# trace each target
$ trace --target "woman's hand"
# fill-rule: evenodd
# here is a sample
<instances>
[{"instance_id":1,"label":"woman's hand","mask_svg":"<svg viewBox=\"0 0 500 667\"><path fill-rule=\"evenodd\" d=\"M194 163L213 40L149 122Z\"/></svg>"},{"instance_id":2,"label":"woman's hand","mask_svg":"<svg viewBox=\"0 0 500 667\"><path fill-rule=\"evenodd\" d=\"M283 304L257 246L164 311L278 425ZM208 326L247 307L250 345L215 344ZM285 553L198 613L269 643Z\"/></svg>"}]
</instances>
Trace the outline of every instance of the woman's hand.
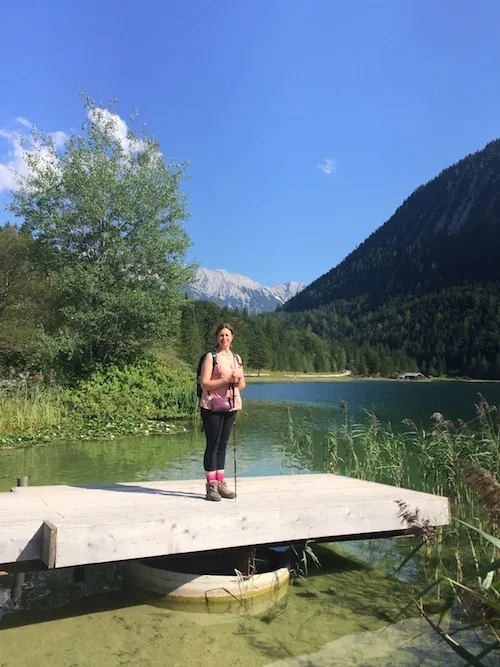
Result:
<instances>
[{"instance_id":1,"label":"woman's hand","mask_svg":"<svg viewBox=\"0 0 500 667\"><path fill-rule=\"evenodd\" d=\"M243 374L242 373L240 370L236 370L234 371L233 371L231 383L237 384L239 383L241 379Z\"/></svg>"},{"instance_id":2,"label":"woman's hand","mask_svg":"<svg viewBox=\"0 0 500 667\"><path fill-rule=\"evenodd\" d=\"M236 369L228 374L222 375L221 380L224 384L239 384L243 376L242 370Z\"/></svg>"}]
</instances>

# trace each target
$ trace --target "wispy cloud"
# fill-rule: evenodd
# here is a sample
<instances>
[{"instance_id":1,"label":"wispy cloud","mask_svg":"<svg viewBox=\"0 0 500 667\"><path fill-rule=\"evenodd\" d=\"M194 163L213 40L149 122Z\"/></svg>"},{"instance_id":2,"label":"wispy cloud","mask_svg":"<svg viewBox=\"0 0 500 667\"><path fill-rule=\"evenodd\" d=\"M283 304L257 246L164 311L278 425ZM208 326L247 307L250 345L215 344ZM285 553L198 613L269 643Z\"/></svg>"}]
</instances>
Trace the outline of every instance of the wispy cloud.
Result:
<instances>
[{"instance_id":1,"label":"wispy cloud","mask_svg":"<svg viewBox=\"0 0 500 667\"><path fill-rule=\"evenodd\" d=\"M117 114L113 113L106 108L97 107L88 111L88 116L91 122L98 124L103 130L107 128L120 144L124 154L127 155L138 152L143 148L144 142L139 139L129 137L129 130L126 122Z\"/></svg>"},{"instance_id":2,"label":"wispy cloud","mask_svg":"<svg viewBox=\"0 0 500 667\"><path fill-rule=\"evenodd\" d=\"M5 141L0 143L0 192L5 191L16 190L19 186L18 182L19 178L27 177L29 173L29 169L26 158L31 153L38 153L49 161L51 160L48 148L43 146L36 145L32 137L21 131L13 130L14 131L0 129L0 138ZM54 142L55 148L61 148L68 139L68 135L62 131L57 131L50 134ZM19 125L31 129L34 125L25 118L19 116L15 120ZM2 154L2 143L7 143L8 147L6 153Z\"/></svg>"},{"instance_id":3,"label":"wispy cloud","mask_svg":"<svg viewBox=\"0 0 500 667\"><path fill-rule=\"evenodd\" d=\"M51 133L52 138L54 142L54 144L57 149L62 148L69 138L69 136L63 131L58 131Z\"/></svg>"},{"instance_id":4,"label":"wispy cloud","mask_svg":"<svg viewBox=\"0 0 500 667\"><path fill-rule=\"evenodd\" d=\"M23 128L16 130L8 130L0 129L0 192L15 190L19 187L18 180L29 175L29 167L26 159L30 153L37 153L53 163L53 156L48 148L37 144L30 131L34 128L34 124L25 118L18 116L14 121ZM98 107L87 112L89 120L109 132L119 143L125 156L130 156L142 150L146 144L143 140L130 136L127 123L118 115L104 108ZM48 134L52 137L55 148L60 150L70 137L63 131L59 130ZM7 148L3 149L6 142Z\"/></svg>"},{"instance_id":5,"label":"wispy cloud","mask_svg":"<svg viewBox=\"0 0 500 667\"><path fill-rule=\"evenodd\" d=\"M317 165L318 168L326 174L330 175L334 173L336 169L336 163L334 159L330 158L325 158L321 164Z\"/></svg>"},{"instance_id":6,"label":"wispy cloud","mask_svg":"<svg viewBox=\"0 0 500 667\"><path fill-rule=\"evenodd\" d=\"M32 123L26 119L20 116L19 116L14 120L18 123L29 129L31 129L32 125Z\"/></svg>"}]
</instances>

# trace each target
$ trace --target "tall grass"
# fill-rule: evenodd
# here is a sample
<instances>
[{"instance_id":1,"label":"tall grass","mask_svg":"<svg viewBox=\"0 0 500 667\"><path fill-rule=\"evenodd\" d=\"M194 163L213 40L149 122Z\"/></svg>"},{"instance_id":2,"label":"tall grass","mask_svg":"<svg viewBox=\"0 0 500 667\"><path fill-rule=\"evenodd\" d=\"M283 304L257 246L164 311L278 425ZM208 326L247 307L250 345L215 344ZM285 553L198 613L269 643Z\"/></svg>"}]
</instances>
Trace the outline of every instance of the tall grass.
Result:
<instances>
[{"instance_id":1,"label":"tall grass","mask_svg":"<svg viewBox=\"0 0 500 667\"><path fill-rule=\"evenodd\" d=\"M500 628L500 540L497 536L500 525L500 417L498 407L489 405L480 394L476 407L476 417L470 422L448 420L439 412L432 414L432 426L428 429L419 428L409 419L405 419L399 428L381 424L374 414L367 413L364 423L354 424L348 420L348 405L343 401L344 420L340 426L323 434L318 445L323 452L324 471L450 496L453 525L422 534L422 538L407 554L398 569L415 559L423 589L415 601L421 613L441 637L469 664L483 665L482 659L500 650L500 638L496 631ZM467 626L479 624L492 640L485 641L479 659L461 646L458 635L453 638L426 611L423 599L430 595L436 596L459 611ZM289 414L288 439L288 453L301 463L313 461L311 437L295 427ZM397 551L399 541L391 541Z\"/></svg>"},{"instance_id":2,"label":"tall grass","mask_svg":"<svg viewBox=\"0 0 500 667\"><path fill-rule=\"evenodd\" d=\"M472 464L478 465L487 470L496 478L500 473L500 427L499 414L496 406L490 406L481 395L476 406L476 417L470 422L447 420L442 414L437 412L432 415L432 426L428 429L419 428L409 419L404 419L401 425L395 428L389 424L382 424L375 415L367 412L363 423L351 423L348 417L348 407L344 401L342 408L346 417L341 425L324 433L314 443L310 433L293 424L292 411L288 410L288 430L284 452L301 467L310 467L318 463L314 461L318 451L322 452L323 469L328 472L417 489L430 493L445 494L457 500L472 502L473 498L470 487L465 483L464 469Z\"/></svg>"},{"instance_id":3,"label":"tall grass","mask_svg":"<svg viewBox=\"0 0 500 667\"><path fill-rule=\"evenodd\" d=\"M452 517L468 523L473 522L481 528L495 533L499 526L492 521L492 513L484 508L484 494L495 497L496 487L492 481L500 470L500 431L499 414L496 406L490 406L481 395L476 407L476 416L469 424L459 420L452 422L439 413L432 414L432 426L428 429L419 428L409 419L405 419L399 428L381 424L375 415L367 413L363 423L351 423L348 416L348 405L343 401L344 420L339 427L324 433L313 443L310 433L303 431L294 424L290 412L285 452L297 467L318 469L321 465L324 471L450 497ZM424 540L423 549L419 556L419 570L423 578L436 578L445 573L454 577L471 576L475 566L471 551L471 542L475 550L475 559L482 561L494 557L491 544L473 534L462 524L454 522L451 526L437 530L433 546ZM471 471L479 468L491 476L487 482L483 479L483 496L478 491L478 485L470 484ZM400 543L395 542L393 548L400 549Z\"/></svg>"},{"instance_id":4,"label":"tall grass","mask_svg":"<svg viewBox=\"0 0 500 667\"><path fill-rule=\"evenodd\" d=\"M65 405L63 392L57 388L30 387L24 385L15 388L8 396L0 396L0 436L6 436L31 430L54 429L61 428L68 416L68 411Z\"/></svg>"},{"instance_id":5,"label":"tall grass","mask_svg":"<svg viewBox=\"0 0 500 667\"><path fill-rule=\"evenodd\" d=\"M142 429L143 433L166 432L171 429L166 420L194 418L199 412L194 380L184 367L169 367L160 359L152 358L143 360L133 365L109 368L102 372L95 372L89 379L81 381L75 387L69 388L24 382L14 387L8 387L0 397L0 445L18 445L57 438L69 438L105 437L138 432Z\"/></svg>"}]
</instances>

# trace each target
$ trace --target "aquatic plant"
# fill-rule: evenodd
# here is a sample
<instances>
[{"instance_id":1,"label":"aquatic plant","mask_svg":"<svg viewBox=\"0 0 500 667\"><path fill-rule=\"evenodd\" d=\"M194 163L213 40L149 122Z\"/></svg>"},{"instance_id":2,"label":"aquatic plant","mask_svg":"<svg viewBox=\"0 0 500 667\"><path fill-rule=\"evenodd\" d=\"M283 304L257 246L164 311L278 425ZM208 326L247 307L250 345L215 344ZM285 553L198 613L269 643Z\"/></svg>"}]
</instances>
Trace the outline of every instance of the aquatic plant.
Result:
<instances>
[{"instance_id":1,"label":"aquatic plant","mask_svg":"<svg viewBox=\"0 0 500 667\"><path fill-rule=\"evenodd\" d=\"M313 441L306 429L297 427L290 414L285 450L290 458L308 461L307 467L312 468L319 459L314 453L321 449L323 471L449 496L451 504L451 515L457 519L451 526L434 530L429 526L420 526L418 516L403 516L408 508L399 507L400 517L412 525L420 538L416 544L406 540L392 540L389 547L388 560L399 559L394 572L399 573L412 563L416 566L411 573L425 586L421 601L423 611L429 604L428 596L432 594L442 604L455 599L459 588L464 599L464 586L471 589L465 597L469 606L474 595L477 603L485 604L488 600L500 620L500 583L495 582L497 567L491 567L498 557L497 548L486 536L494 536L498 531L500 515L500 484L496 478L500 469L500 434L499 411L479 395L474 419L469 422L448 420L442 413L436 412L431 416L432 424L429 429L419 428L409 417L396 427L381 423L374 414L367 412L363 423L351 423L347 417L347 404L340 407L343 417L339 426L321 434ZM469 528L473 522L476 529Z\"/></svg>"},{"instance_id":2,"label":"aquatic plant","mask_svg":"<svg viewBox=\"0 0 500 667\"><path fill-rule=\"evenodd\" d=\"M465 480L468 485L478 496L485 509L489 519L494 526L498 529L500 522L500 484L495 478L492 473L478 465L469 463L464 470Z\"/></svg>"},{"instance_id":3,"label":"aquatic plant","mask_svg":"<svg viewBox=\"0 0 500 667\"><path fill-rule=\"evenodd\" d=\"M294 544L291 548L293 556L292 563L290 569L290 574L292 582L300 578L304 578L308 576L310 572L311 566L318 570L321 569L321 563L313 547L313 541L309 540L300 545Z\"/></svg>"},{"instance_id":4,"label":"aquatic plant","mask_svg":"<svg viewBox=\"0 0 500 667\"><path fill-rule=\"evenodd\" d=\"M498 660L500 649L500 582L494 580L500 566L500 559L496 557L500 549L500 539L474 525L458 521L469 532L471 553L475 566L475 576L453 578L445 573L431 581L413 598L409 604L416 606L420 614L448 646L469 665L484 667L494 664L489 658ZM448 596L438 618L432 617L425 600L437 589L438 593L443 586L447 586ZM476 636L480 649L474 655L461 641L461 633L472 628L477 630ZM490 558L482 563L478 559L476 547L477 540L471 539L474 533L481 543L491 546ZM454 617L460 620L452 632L448 629L447 614L454 608ZM408 605L399 613L406 612Z\"/></svg>"}]
</instances>

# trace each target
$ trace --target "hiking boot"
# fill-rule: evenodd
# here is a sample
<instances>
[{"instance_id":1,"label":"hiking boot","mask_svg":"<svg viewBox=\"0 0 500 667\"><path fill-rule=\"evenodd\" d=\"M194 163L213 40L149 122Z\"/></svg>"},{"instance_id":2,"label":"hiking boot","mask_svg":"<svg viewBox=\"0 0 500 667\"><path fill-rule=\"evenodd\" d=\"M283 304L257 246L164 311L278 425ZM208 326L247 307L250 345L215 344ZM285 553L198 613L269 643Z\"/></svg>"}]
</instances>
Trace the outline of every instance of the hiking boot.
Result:
<instances>
[{"instance_id":1,"label":"hiking boot","mask_svg":"<svg viewBox=\"0 0 500 667\"><path fill-rule=\"evenodd\" d=\"M221 498L230 499L234 499L236 494L232 491L229 488L225 480L218 482L217 490Z\"/></svg>"},{"instance_id":2,"label":"hiking boot","mask_svg":"<svg viewBox=\"0 0 500 667\"><path fill-rule=\"evenodd\" d=\"M221 501L221 496L218 491L218 482L216 481L206 482L206 499L212 501Z\"/></svg>"}]
</instances>

